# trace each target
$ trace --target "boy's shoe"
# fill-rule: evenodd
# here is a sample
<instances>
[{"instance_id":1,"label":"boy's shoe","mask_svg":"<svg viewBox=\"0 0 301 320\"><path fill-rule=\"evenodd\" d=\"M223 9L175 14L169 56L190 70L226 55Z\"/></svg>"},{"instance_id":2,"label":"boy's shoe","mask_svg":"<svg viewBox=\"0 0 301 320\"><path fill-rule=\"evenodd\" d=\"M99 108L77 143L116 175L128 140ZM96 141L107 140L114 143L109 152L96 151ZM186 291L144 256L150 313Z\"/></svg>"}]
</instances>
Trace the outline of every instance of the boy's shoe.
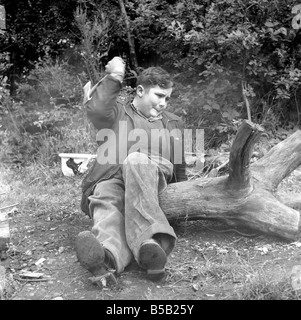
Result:
<instances>
[{"instance_id":1,"label":"boy's shoe","mask_svg":"<svg viewBox=\"0 0 301 320\"><path fill-rule=\"evenodd\" d=\"M82 266L92 273L95 277L103 275L108 272L108 268L116 268L115 260L111 253L103 247L101 243L99 242L91 231L83 231L78 234L75 245L78 260Z\"/></svg>"},{"instance_id":2,"label":"boy's shoe","mask_svg":"<svg viewBox=\"0 0 301 320\"><path fill-rule=\"evenodd\" d=\"M148 279L155 281L159 281L163 279L165 275L165 266L167 262L167 257L165 252L158 242L154 239L150 239L143 242L139 250L139 263L142 268L146 269Z\"/></svg>"}]
</instances>

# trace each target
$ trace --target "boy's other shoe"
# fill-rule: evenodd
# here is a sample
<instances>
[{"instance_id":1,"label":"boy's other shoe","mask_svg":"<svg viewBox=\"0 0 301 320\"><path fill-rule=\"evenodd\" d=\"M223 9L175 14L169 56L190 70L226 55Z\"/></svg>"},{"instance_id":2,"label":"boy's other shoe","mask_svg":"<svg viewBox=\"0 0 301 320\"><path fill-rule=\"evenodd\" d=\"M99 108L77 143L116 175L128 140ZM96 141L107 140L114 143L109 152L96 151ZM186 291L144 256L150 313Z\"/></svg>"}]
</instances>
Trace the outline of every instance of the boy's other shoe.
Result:
<instances>
[{"instance_id":1,"label":"boy's other shoe","mask_svg":"<svg viewBox=\"0 0 301 320\"><path fill-rule=\"evenodd\" d=\"M142 268L146 269L148 279L154 281L158 281L162 280L165 276L165 266L167 262L167 256L164 250L157 241L153 239L150 239L143 242L139 250L139 263Z\"/></svg>"}]
</instances>

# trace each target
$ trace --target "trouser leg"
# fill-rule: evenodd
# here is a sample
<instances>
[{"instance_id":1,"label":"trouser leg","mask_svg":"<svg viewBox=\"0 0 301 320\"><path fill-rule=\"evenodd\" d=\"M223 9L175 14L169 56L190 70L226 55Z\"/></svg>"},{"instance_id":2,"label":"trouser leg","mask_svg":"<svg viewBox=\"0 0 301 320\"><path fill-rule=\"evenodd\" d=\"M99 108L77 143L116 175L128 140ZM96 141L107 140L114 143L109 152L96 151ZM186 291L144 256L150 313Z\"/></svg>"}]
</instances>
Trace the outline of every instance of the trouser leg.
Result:
<instances>
[{"instance_id":1,"label":"trouser leg","mask_svg":"<svg viewBox=\"0 0 301 320\"><path fill-rule=\"evenodd\" d=\"M98 183L94 191L93 195L89 197L90 203L89 208L93 218L93 222L92 233L95 235L99 242L103 244L104 248L110 251L115 259L117 266L117 273L122 272L127 265L131 262L133 256L127 244L125 232L124 201L124 185L120 172L120 177L115 177L109 180L106 180Z\"/></svg>"},{"instance_id":2,"label":"trouser leg","mask_svg":"<svg viewBox=\"0 0 301 320\"><path fill-rule=\"evenodd\" d=\"M163 234L167 240L167 244L164 249L168 255L175 246L176 236L165 215L159 205L159 195L167 186L167 181L171 178L173 170L173 165L167 160L160 158L155 158L149 159L148 156L142 153L134 152L127 157L123 165L123 178L125 186L125 229L127 242L136 260L139 261L139 249L144 240L150 239L157 234Z\"/></svg>"}]
</instances>

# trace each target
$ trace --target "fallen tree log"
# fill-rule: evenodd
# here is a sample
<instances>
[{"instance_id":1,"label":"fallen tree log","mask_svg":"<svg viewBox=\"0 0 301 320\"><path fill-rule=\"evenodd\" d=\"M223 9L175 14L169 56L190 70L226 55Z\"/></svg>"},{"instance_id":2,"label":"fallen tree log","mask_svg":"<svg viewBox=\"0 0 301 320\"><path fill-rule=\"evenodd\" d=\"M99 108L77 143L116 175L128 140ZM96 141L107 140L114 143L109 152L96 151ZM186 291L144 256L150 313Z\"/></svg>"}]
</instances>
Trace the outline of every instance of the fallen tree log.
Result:
<instances>
[{"instance_id":1,"label":"fallen tree log","mask_svg":"<svg viewBox=\"0 0 301 320\"><path fill-rule=\"evenodd\" d=\"M258 141L263 131L261 127L246 120L239 128L231 149L229 161L229 174L224 176L212 178L203 178L170 184L164 192L160 194L160 204L169 221L183 220L209 219L224 222L231 226L243 226L269 235L273 235L290 240L294 240L299 235L300 216L299 212L283 203L276 193L277 187L281 181L301 164L301 130L297 131L291 136L271 149L265 156L250 166L250 161L255 143Z\"/></svg>"},{"instance_id":2,"label":"fallen tree log","mask_svg":"<svg viewBox=\"0 0 301 320\"><path fill-rule=\"evenodd\" d=\"M301 194L287 193L277 193L276 196L281 202L290 207L296 210L297 210L301 211Z\"/></svg>"}]
</instances>

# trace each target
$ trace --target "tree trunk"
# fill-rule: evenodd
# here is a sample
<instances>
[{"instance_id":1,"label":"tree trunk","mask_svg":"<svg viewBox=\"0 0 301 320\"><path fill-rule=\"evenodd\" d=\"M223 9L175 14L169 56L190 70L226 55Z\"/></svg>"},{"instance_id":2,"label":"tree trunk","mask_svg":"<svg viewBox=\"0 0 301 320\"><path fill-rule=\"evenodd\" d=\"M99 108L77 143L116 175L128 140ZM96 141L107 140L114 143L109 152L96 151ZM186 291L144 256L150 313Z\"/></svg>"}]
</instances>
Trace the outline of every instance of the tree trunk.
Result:
<instances>
[{"instance_id":1,"label":"tree trunk","mask_svg":"<svg viewBox=\"0 0 301 320\"><path fill-rule=\"evenodd\" d=\"M132 66L137 73L138 70L138 63L136 55L134 39L131 32L129 19L126 11L124 1L122 0L118 0L123 18L125 22L125 25L127 33L129 47L130 53L130 57L132 64Z\"/></svg>"},{"instance_id":2,"label":"tree trunk","mask_svg":"<svg viewBox=\"0 0 301 320\"><path fill-rule=\"evenodd\" d=\"M169 221L176 220L210 219L224 222L231 226L245 226L257 231L291 240L297 237L299 230L300 216L299 212L281 202L281 196L274 195L274 190L284 178L301 164L301 131L297 131L293 135L270 150L268 154L250 166L250 160L254 146L263 131L259 126L245 120L239 129L231 149L229 163L229 175L215 178L202 178L190 181L176 183L168 185L167 189L160 195L160 204Z\"/></svg>"},{"instance_id":3,"label":"tree trunk","mask_svg":"<svg viewBox=\"0 0 301 320\"><path fill-rule=\"evenodd\" d=\"M267 155L260 159L251 166L252 172L253 177L257 180L261 182L268 190L273 191L276 189L281 181L292 172L301 165L301 130L298 130L293 134L289 137L275 146L269 151Z\"/></svg>"}]
</instances>

